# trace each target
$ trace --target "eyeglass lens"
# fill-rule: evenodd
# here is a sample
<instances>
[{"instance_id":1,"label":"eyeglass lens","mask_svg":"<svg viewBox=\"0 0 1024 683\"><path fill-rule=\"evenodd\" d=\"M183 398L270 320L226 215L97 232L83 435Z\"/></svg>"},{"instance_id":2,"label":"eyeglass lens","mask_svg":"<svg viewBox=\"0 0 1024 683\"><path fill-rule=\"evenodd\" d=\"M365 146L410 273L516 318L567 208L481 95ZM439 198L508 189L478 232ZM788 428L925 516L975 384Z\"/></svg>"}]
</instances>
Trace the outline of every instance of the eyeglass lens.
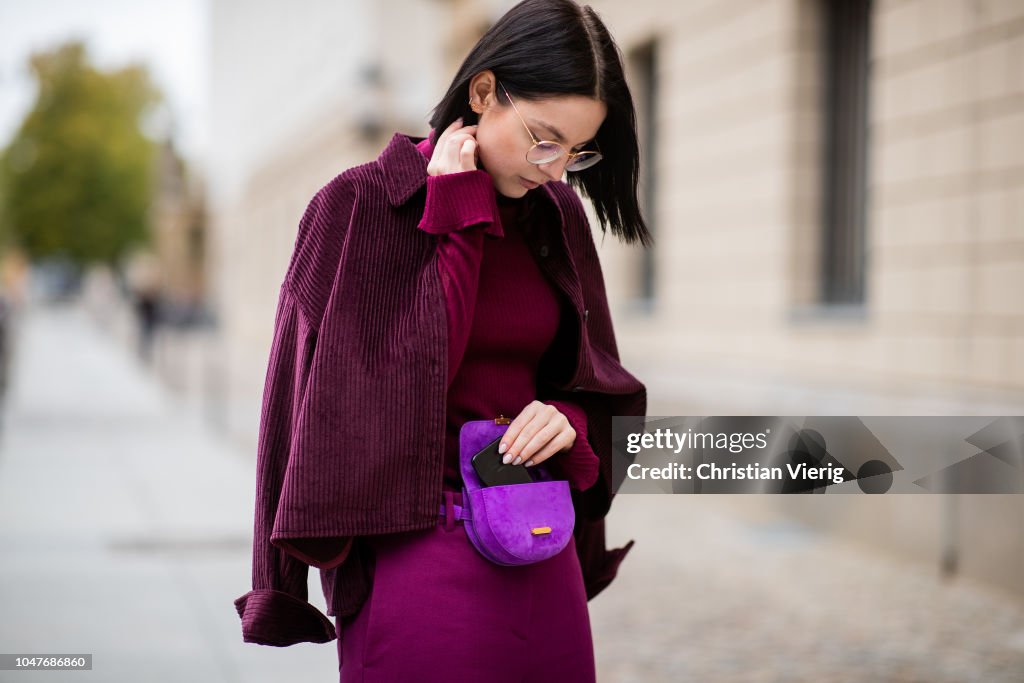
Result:
<instances>
[{"instance_id":1,"label":"eyeglass lens","mask_svg":"<svg viewBox=\"0 0 1024 683\"><path fill-rule=\"evenodd\" d=\"M539 164L552 162L564 156L564 149L556 144L542 142L532 147L526 158L532 163ZM566 166L566 170L573 171L582 170L591 166L601 160L601 155L595 152L586 151L579 154Z\"/></svg>"}]
</instances>

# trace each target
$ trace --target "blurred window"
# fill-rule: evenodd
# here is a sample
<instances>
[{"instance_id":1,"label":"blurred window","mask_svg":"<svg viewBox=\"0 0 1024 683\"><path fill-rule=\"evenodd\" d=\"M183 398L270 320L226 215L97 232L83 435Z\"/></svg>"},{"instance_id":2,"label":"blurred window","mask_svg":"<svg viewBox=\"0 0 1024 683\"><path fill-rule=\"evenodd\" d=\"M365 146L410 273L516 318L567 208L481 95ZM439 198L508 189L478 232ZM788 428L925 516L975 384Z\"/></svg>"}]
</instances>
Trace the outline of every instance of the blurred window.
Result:
<instances>
[{"instance_id":1,"label":"blurred window","mask_svg":"<svg viewBox=\"0 0 1024 683\"><path fill-rule=\"evenodd\" d=\"M870 57L871 0L822 0L824 73L824 153L822 297L825 303L860 303L864 301L867 161L867 116Z\"/></svg>"},{"instance_id":2,"label":"blurred window","mask_svg":"<svg viewBox=\"0 0 1024 683\"><path fill-rule=\"evenodd\" d=\"M658 66L657 62L658 48L657 41L651 40L631 50L629 54L630 86L634 96L637 113L637 129L640 147L639 198L642 213L652 237L657 235L656 211L657 201L657 154L659 149L657 119L659 108ZM637 273L635 307L652 313L656 294L655 249L640 249L638 256L640 261Z\"/></svg>"}]
</instances>

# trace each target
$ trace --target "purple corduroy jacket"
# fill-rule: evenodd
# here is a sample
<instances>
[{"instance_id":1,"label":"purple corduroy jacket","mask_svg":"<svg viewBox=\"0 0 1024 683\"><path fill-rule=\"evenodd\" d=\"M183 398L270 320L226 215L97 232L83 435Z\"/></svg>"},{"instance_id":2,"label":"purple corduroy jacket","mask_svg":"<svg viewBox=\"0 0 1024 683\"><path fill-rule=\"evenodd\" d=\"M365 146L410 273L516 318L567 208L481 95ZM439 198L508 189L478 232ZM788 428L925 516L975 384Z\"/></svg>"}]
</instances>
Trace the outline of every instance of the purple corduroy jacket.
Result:
<instances>
[{"instance_id":1,"label":"purple corduroy jacket","mask_svg":"<svg viewBox=\"0 0 1024 683\"><path fill-rule=\"evenodd\" d=\"M337 637L333 623L308 601L308 567L318 567L329 616L355 614L371 588L362 560L364 536L430 528L437 523L444 467L448 363L446 299L438 264L438 235L499 221L492 177L482 169L428 177L427 159L415 145L425 139L396 133L377 159L342 172L317 192L304 212L279 296L262 403L256 463L256 489L251 590L234 601L246 642L280 646L303 642L327 642ZM589 600L606 588L634 541L619 549L606 549L604 520L613 499L611 417L646 415L646 387L621 366L596 247L580 197L563 181L553 181L531 191L531 211L541 211L561 229L531 245L542 268L574 307L574 315L538 378L538 397L552 402L562 400L586 414L586 429L578 429L600 461L598 482L584 490L571 489L576 515L574 539ZM322 556L308 550L347 537L349 543Z\"/></svg>"}]
</instances>

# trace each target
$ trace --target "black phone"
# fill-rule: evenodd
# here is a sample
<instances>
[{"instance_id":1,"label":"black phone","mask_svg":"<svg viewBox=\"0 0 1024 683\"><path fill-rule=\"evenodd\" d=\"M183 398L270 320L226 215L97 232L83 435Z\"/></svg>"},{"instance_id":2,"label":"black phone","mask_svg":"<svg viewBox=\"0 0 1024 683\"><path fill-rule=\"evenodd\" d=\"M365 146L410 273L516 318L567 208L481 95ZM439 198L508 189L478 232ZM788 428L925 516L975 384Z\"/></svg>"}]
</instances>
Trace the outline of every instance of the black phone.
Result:
<instances>
[{"instance_id":1,"label":"black phone","mask_svg":"<svg viewBox=\"0 0 1024 683\"><path fill-rule=\"evenodd\" d=\"M502 462L503 455L498 453L498 447L503 436L499 436L478 452L473 455L471 461L478 476L484 486L531 483L533 479L527 467L522 463L518 465L506 464Z\"/></svg>"}]
</instances>

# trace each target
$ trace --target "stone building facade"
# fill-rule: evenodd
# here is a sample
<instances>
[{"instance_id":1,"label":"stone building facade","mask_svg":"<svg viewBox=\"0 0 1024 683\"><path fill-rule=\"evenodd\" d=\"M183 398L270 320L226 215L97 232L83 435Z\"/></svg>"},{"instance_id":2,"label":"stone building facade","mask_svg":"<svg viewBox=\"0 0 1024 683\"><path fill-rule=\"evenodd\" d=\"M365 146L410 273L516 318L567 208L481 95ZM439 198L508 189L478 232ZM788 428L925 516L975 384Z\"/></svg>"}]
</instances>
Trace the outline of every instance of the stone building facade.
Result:
<instances>
[{"instance_id":1,"label":"stone building facade","mask_svg":"<svg viewBox=\"0 0 1024 683\"><path fill-rule=\"evenodd\" d=\"M1024 66L1024 4L1015 0L887 0L835 3L818 0L638 0L628 3L599 0L591 3L610 27L627 61L644 150L642 194L657 244L648 252L602 238L592 215L624 361L650 388L650 415L831 415L1020 414L1024 404ZM308 2L303 13L271 5L258 12L239 0L213 1L213 130L211 278L222 323L227 425L253 444L277 291L302 211L315 190L345 168L375 158L395 130L420 135L458 64L483 30L514 3L447 0ZM765 500L822 527L917 557L936 558L954 548L964 570L1024 593L1024 539L1013 524L986 524L991 519L1022 519L1024 508L1014 497L967 496L955 503L959 532L945 524L954 499L935 496Z\"/></svg>"}]
</instances>

